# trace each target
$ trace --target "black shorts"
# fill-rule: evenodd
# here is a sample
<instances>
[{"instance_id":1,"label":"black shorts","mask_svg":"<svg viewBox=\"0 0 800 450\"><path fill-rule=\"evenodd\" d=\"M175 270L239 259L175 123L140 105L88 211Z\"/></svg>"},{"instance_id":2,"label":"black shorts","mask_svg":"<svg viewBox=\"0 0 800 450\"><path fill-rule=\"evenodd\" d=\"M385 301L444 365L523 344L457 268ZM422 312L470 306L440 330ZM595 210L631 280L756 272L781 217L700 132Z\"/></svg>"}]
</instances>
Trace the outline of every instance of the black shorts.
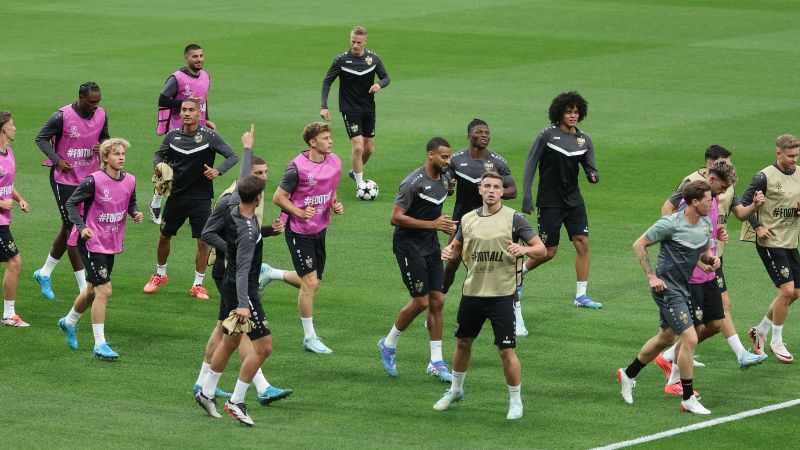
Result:
<instances>
[{"instance_id":1,"label":"black shorts","mask_svg":"<svg viewBox=\"0 0 800 450\"><path fill-rule=\"evenodd\" d=\"M487 319L491 322L495 337L494 344L501 349L516 347L515 332L516 324L513 306L514 295L499 297L473 297L464 295L461 300L457 315L457 327L455 333L455 338L476 338L479 334L483 325Z\"/></svg>"},{"instance_id":2,"label":"black shorts","mask_svg":"<svg viewBox=\"0 0 800 450\"><path fill-rule=\"evenodd\" d=\"M86 271L86 280L94 286L99 286L111 282L111 275L113 268L115 254L110 254L90 252L86 247L85 241L79 237L77 247Z\"/></svg>"},{"instance_id":3,"label":"black shorts","mask_svg":"<svg viewBox=\"0 0 800 450\"><path fill-rule=\"evenodd\" d=\"M211 213L211 199L190 199L169 197L164 206L162 213L161 234L165 236L175 236L188 217L191 226L193 238L200 238L203 229Z\"/></svg>"},{"instance_id":4,"label":"black shorts","mask_svg":"<svg viewBox=\"0 0 800 450\"><path fill-rule=\"evenodd\" d=\"M724 258L720 257L720 267L716 271L716 280L717 286L721 294L727 292L727 286L724 274L723 267L723 259Z\"/></svg>"},{"instance_id":5,"label":"black shorts","mask_svg":"<svg viewBox=\"0 0 800 450\"><path fill-rule=\"evenodd\" d=\"M77 188L79 186L74 186L57 183L54 179L53 173L55 168L51 168L50 177L50 182L62 222L62 228L71 228L73 225L69 218L66 208L66 202Z\"/></svg>"},{"instance_id":6,"label":"black shorts","mask_svg":"<svg viewBox=\"0 0 800 450\"><path fill-rule=\"evenodd\" d=\"M10 231L10 225L0 225L0 262L7 262L19 254L19 252L12 235Z\"/></svg>"},{"instance_id":7,"label":"black shorts","mask_svg":"<svg viewBox=\"0 0 800 450\"><path fill-rule=\"evenodd\" d=\"M433 291L442 292L444 280L444 268L441 259L441 254L438 250L436 253L425 256L406 256L396 255L397 260L403 280L411 297L421 297L426 295Z\"/></svg>"},{"instance_id":8,"label":"black shorts","mask_svg":"<svg viewBox=\"0 0 800 450\"><path fill-rule=\"evenodd\" d=\"M682 293L668 289L660 293L651 290L652 297L658 306L660 311L660 327L663 329L669 328L673 331L675 335L679 335L684 331L694 325L695 314L692 305L691 299Z\"/></svg>"},{"instance_id":9,"label":"black shorts","mask_svg":"<svg viewBox=\"0 0 800 450\"><path fill-rule=\"evenodd\" d=\"M547 207L537 208L537 221L539 234L546 248L559 246L561 225L564 225L571 241L573 236L579 235L588 236L589 234L587 213L584 204L570 208Z\"/></svg>"},{"instance_id":10,"label":"black shorts","mask_svg":"<svg viewBox=\"0 0 800 450\"><path fill-rule=\"evenodd\" d=\"M311 237L307 235L301 235L289 233L285 233L285 236L295 270L301 277L315 271L317 272L317 278L322 281L326 260L325 237L325 229L321 232Z\"/></svg>"},{"instance_id":11,"label":"black shorts","mask_svg":"<svg viewBox=\"0 0 800 450\"><path fill-rule=\"evenodd\" d=\"M771 279L776 287L780 287L783 284L800 279L800 255L797 248L776 248L762 247L756 243L756 249ZM795 290L799 287L795 283Z\"/></svg>"},{"instance_id":12,"label":"black shorts","mask_svg":"<svg viewBox=\"0 0 800 450\"><path fill-rule=\"evenodd\" d=\"M717 278L703 283L689 285L691 296L693 314L693 318L695 325L704 324L712 321L724 319L724 312L720 290L718 285Z\"/></svg>"},{"instance_id":13,"label":"black shorts","mask_svg":"<svg viewBox=\"0 0 800 450\"><path fill-rule=\"evenodd\" d=\"M253 341L270 335L271 331L260 298L256 292L252 291L249 293L251 314L250 319L253 325L252 330L248 333L248 337ZM226 279L222 282L220 317L219 320L223 320L229 316L230 312L238 309L238 303L236 289L236 284L234 280ZM223 326L223 332L229 334L225 329ZM225 311L223 316L223 302Z\"/></svg>"},{"instance_id":14,"label":"black shorts","mask_svg":"<svg viewBox=\"0 0 800 450\"><path fill-rule=\"evenodd\" d=\"M366 138L374 138L375 134L375 129L376 117L374 112L341 112L348 135L349 138L351 139L357 136L362 136Z\"/></svg>"}]
</instances>

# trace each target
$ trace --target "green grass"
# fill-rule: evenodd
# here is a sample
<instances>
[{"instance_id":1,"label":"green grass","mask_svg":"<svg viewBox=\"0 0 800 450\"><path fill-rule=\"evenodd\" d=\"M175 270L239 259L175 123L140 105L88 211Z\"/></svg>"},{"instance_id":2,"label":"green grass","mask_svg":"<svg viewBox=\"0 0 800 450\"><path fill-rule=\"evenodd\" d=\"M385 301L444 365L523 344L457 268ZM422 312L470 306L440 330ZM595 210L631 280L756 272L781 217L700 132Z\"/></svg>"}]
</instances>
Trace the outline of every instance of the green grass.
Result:
<instances>
[{"instance_id":1,"label":"green grass","mask_svg":"<svg viewBox=\"0 0 800 450\"><path fill-rule=\"evenodd\" d=\"M587 448L627 440L703 420L678 412L678 400L661 394L662 373L653 365L641 373L633 407L620 400L613 370L630 362L645 339L657 330L657 311L629 246L658 216L659 206L684 176L702 164L702 151L713 142L733 150L742 192L751 175L772 162L774 137L798 129L796 78L800 65L798 13L792 1L462 1L378 3L315 2L196 2L190 6L147 1L125 3L91 1L5 2L0 8L3 23L0 109L12 110L17 128L18 189L33 207L28 216L16 209L12 229L25 261L16 307L31 329L0 329L0 396L13 406L0 410L5 447L295 447ZM55 302L44 302L29 274L43 263L58 221L41 155L32 140L50 113L75 98L78 84L90 79L100 84L112 134L132 141L127 167L137 178L141 208L150 200L151 157L161 140L154 134L156 98L166 76L181 64L181 48L192 40L203 44L212 81L209 113L233 147L251 122L256 124L257 152L271 164L268 193L274 189L286 163L304 146L299 136L305 123L318 119L320 82L333 56L347 48L347 31L358 23L370 28L370 47L383 57L393 83L378 95L378 149L366 175L381 184L381 197L364 204L349 196L350 179L343 179L344 217L335 217L328 235L329 266L315 306L316 328L336 353L324 357L304 353L293 287L272 285L264 299L276 349L263 368L271 383L296 389L292 398L264 409L248 396L257 428L244 430L225 420L207 420L189 395L216 312L216 292L209 303L189 298L194 249L186 227L173 242L168 284L151 297L140 292L155 264L156 225L129 225L125 252L117 258L106 330L121 359L113 364L92 360L89 315L79 323L80 351L69 352L55 323L67 312L77 291L66 261L54 273ZM606 305L603 311L576 310L569 305L574 286L574 252L565 237L558 258L532 273L526 282L525 317L532 336L519 342L526 416L516 424L505 421L507 395L498 358L487 334L477 341L464 402L441 414L430 409L446 387L424 376L428 340L420 320L400 339L397 380L384 376L374 347L407 299L391 250L390 210L399 180L424 162L424 144L433 134L447 137L456 149L466 145L465 126L475 116L490 122L493 147L508 159L520 185L525 157L536 133L545 126L549 101L561 91L579 89L590 101L590 115L581 126L594 138L601 183L583 186L592 230L591 295ZM715 337L697 350L708 367L697 370L696 385L715 418L800 397L797 368L770 360L762 366L740 373L725 341ZM792 448L800 416L794 408L646 444L653 449L691 444L713 448L752 446ZM775 291L752 247L736 242L726 247L726 270L740 336L761 318ZM283 238L271 238L265 243L265 260L280 268L291 265ZM451 295L445 313L445 355L450 355L458 295ZM790 348L800 352L800 315L792 313L784 334ZM347 162L350 146L337 114L332 122L337 153ZM238 364L235 357L220 386L232 389ZM235 169L216 184L220 189L234 178Z\"/></svg>"}]
</instances>

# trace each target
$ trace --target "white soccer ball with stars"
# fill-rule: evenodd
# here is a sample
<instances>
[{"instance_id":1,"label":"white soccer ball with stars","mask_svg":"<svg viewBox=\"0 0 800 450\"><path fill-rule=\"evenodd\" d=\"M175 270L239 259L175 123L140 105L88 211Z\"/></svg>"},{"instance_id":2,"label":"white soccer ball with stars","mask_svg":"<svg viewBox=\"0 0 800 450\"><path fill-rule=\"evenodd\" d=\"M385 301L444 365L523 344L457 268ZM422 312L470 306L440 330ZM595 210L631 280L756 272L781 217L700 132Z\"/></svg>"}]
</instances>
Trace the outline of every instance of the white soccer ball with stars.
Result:
<instances>
[{"instance_id":1,"label":"white soccer ball with stars","mask_svg":"<svg viewBox=\"0 0 800 450\"><path fill-rule=\"evenodd\" d=\"M357 186L357 190L356 195L359 199L366 201L373 200L377 197L379 192L379 188L376 182L372 180L364 180Z\"/></svg>"}]
</instances>

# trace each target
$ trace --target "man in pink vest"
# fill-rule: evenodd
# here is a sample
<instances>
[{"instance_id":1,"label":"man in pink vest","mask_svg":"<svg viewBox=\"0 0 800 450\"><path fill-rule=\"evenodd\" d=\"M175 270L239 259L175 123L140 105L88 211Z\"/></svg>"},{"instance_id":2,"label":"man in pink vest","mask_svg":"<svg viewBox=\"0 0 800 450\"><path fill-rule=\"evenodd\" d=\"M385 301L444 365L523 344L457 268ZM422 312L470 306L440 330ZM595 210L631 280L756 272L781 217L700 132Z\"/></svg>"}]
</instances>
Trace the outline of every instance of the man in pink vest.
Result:
<instances>
[{"instance_id":1,"label":"man in pink vest","mask_svg":"<svg viewBox=\"0 0 800 450\"><path fill-rule=\"evenodd\" d=\"M196 44L188 44L184 50L185 66L175 71L167 78L164 87L159 96L158 105L158 122L156 131L158 135L163 135L171 129L182 127L182 121L180 115L180 108L183 100L190 97L200 98L201 104L200 125L216 131L216 125L208 119L207 99L210 86L210 77L207 72L203 70L204 58L203 48ZM149 208L152 221L158 225L161 221L161 203L162 197L155 192Z\"/></svg>"},{"instance_id":2,"label":"man in pink vest","mask_svg":"<svg viewBox=\"0 0 800 450\"><path fill-rule=\"evenodd\" d=\"M21 210L26 213L30 210L27 202L23 199L14 187L16 167L14 155L9 145L15 138L16 129L10 111L0 111L0 262L6 263L6 270L3 280L3 287L4 299L2 321L3 326L26 327L30 326L15 313L15 301L21 268L21 257L13 237L10 232L11 212L13 205L13 201L18 201Z\"/></svg>"},{"instance_id":3,"label":"man in pink vest","mask_svg":"<svg viewBox=\"0 0 800 450\"><path fill-rule=\"evenodd\" d=\"M304 330L304 349L311 352L324 354L331 353L331 349L324 345L314 330L313 321L313 299L322 279L326 260L325 241L326 230L330 223L331 211L340 215L344 212L343 205L337 200L336 193L341 173L341 161L337 155L332 152L333 143L329 124L314 121L306 126L302 137L310 148L302 152L289 163L282 181L273 196L273 202L282 209L281 219L286 224L285 235L295 269L301 280L298 305Z\"/></svg>"},{"instance_id":4,"label":"man in pink vest","mask_svg":"<svg viewBox=\"0 0 800 450\"><path fill-rule=\"evenodd\" d=\"M66 209L66 201L85 177L99 169L100 165L97 154L101 143L109 138L107 116L105 110L99 106L101 99L101 91L96 83L89 81L80 86L78 100L61 108L51 115L36 137L35 142L48 159L41 165L50 166L50 182L62 221L61 227L56 235L50 252L43 266L32 275L39 284L43 295L49 300L55 299L51 286L51 275L64 253L68 253L80 292L86 288L84 267L74 243L68 242L73 226L69 219Z\"/></svg>"},{"instance_id":5,"label":"man in pink vest","mask_svg":"<svg viewBox=\"0 0 800 450\"><path fill-rule=\"evenodd\" d=\"M108 346L104 334L104 327L107 303L112 293L111 276L115 255L122 252L127 215L131 216L136 224L142 223L143 215L136 206L135 178L122 170L125 163L126 152L130 145L126 140L118 138L105 140L99 151L103 169L86 176L65 204L70 220L75 224L80 236L77 247L88 271L86 279L89 284L77 297L68 315L58 320L58 325L65 334L67 344L72 350L77 350L76 324L81 315L90 307L95 344L93 353L96 358L112 361L120 356ZM78 208L79 204L83 204L83 215Z\"/></svg>"}]
</instances>

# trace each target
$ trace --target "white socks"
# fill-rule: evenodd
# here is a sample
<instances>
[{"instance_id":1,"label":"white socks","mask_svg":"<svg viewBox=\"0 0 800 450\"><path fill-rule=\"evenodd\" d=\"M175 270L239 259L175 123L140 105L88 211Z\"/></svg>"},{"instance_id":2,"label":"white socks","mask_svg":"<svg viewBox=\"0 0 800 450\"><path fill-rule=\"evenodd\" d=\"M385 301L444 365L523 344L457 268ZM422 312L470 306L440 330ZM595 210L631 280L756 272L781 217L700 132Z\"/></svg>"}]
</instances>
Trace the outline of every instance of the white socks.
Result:
<instances>
[{"instance_id":1,"label":"white socks","mask_svg":"<svg viewBox=\"0 0 800 450\"><path fill-rule=\"evenodd\" d=\"M15 315L15 300L4 300L3 315L2 317L5 319L11 318Z\"/></svg>"},{"instance_id":2,"label":"white socks","mask_svg":"<svg viewBox=\"0 0 800 450\"><path fill-rule=\"evenodd\" d=\"M153 208L160 208L162 199L163 196L156 194L154 194L150 205Z\"/></svg>"},{"instance_id":3,"label":"white socks","mask_svg":"<svg viewBox=\"0 0 800 450\"><path fill-rule=\"evenodd\" d=\"M86 274L84 269L81 270L77 271L74 272L74 273L78 286L79 292L83 292L87 287Z\"/></svg>"},{"instance_id":4,"label":"white socks","mask_svg":"<svg viewBox=\"0 0 800 450\"><path fill-rule=\"evenodd\" d=\"M672 370L670 374L669 378L667 382L668 385L674 384L680 382L680 371L679 367L677 363L673 363L672 366Z\"/></svg>"},{"instance_id":5,"label":"white socks","mask_svg":"<svg viewBox=\"0 0 800 450\"><path fill-rule=\"evenodd\" d=\"M95 347L106 343L104 335L104 324L102 323L97 324L93 323L92 326L95 342Z\"/></svg>"},{"instance_id":6,"label":"white socks","mask_svg":"<svg viewBox=\"0 0 800 450\"><path fill-rule=\"evenodd\" d=\"M241 381L237 379L236 385L230 399L231 403L237 404L244 403L245 396L246 392L249 387L250 383L246 383Z\"/></svg>"},{"instance_id":7,"label":"white socks","mask_svg":"<svg viewBox=\"0 0 800 450\"><path fill-rule=\"evenodd\" d=\"M283 281L285 276L286 270L284 270L273 268L268 277L271 280L278 280Z\"/></svg>"},{"instance_id":8,"label":"white socks","mask_svg":"<svg viewBox=\"0 0 800 450\"><path fill-rule=\"evenodd\" d=\"M517 301L518 302L514 302L514 312L516 321L519 325L524 323L524 321L521 310L521 302Z\"/></svg>"},{"instance_id":9,"label":"white socks","mask_svg":"<svg viewBox=\"0 0 800 450\"><path fill-rule=\"evenodd\" d=\"M508 387L510 398L510 402L515 403L513 402L520 403L521 403L521 383L520 385L514 386L508 385Z\"/></svg>"},{"instance_id":10,"label":"white socks","mask_svg":"<svg viewBox=\"0 0 800 450\"><path fill-rule=\"evenodd\" d=\"M156 264L156 274L161 277L167 276L166 275L167 264L161 265Z\"/></svg>"},{"instance_id":11,"label":"white socks","mask_svg":"<svg viewBox=\"0 0 800 450\"><path fill-rule=\"evenodd\" d=\"M211 365L208 363L204 361L201 366L201 368L197 379L196 382L197 385L203 386L207 380Z\"/></svg>"},{"instance_id":12,"label":"white socks","mask_svg":"<svg viewBox=\"0 0 800 450\"><path fill-rule=\"evenodd\" d=\"M739 336L736 334L727 339L727 341L737 357L737 359L741 359L746 352L746 351L741 342Z\"/></svg>"},{"instance_id":13,"label":"white socks","mask_svg":"<svg viewBox=\"0 0 800 450\"><path fill-rule=\"evenodd\" d=\"M588 281L579 281L577 282L576 283L576 295L575 297L576 299L584 295L586 295L587 289Z\"/></svg>"},{"instance_id":14,"label":"white socks","mask_svg":"<svg viewBox=\"0 0 800 450\"><path fill-rule=\"evenodd\" d=\"M260 367L253 378L252 382L255 386L258 394L262 394L270 387L270 383L268 381L264 376L261 368Z\"/></svg>"},{"instance_id":15,"label":"white socks","mask_svg":"<svg viewBox=\"0 0 800 450\"><path fill-rule=\"evenodd\" d=\"M202 391L203 395L207 398L212 399L214 398L218 383L222 373L214 372L213 370L209 369L206 382L203 384Z\"/></svg>"},{"instance_id":16,"label":"white socks","mask_svg":"<svg viewBox=\"0 0 800 450\"><path fill-rule=\"evenodd\" d=\"M66 317L65 321L67 325L76 326L79 318L82 316L82 313L78 313L73 307L70 311Z\"/></svg>"},{"instance_id":17,"label":"white socks","mask_svg":"<svg viewBox=\"0 0 800 450\"><path fill-rule=\"evenodd\" d=\"M399 337L401 336L403 332L399 330L393 325L391 330L385 339L384 344L387 348L392 348L392 349L396 348Z\"/></svg>"},{"instance_id":18,"label":"white socks","mask_svg":"<svg viewBox=\"0 0 800 450\"><path fill-rule=\"evenodd\" d=\"M305 318L301 317L304 333L304 338L312 338L317 336L313 324L313 317Z\"/></svg>"},{"instance_id":19,"label":"white socks","mask_svg":"<svg viewBox=\"0 0 800 450\"><path fill-rule=\"evenodd\" d=\"M773 324L772 328L773 333L771 343L773 345L779 346L777 345L783 345L782 334L783 325L779 325Z\"/></svg>"},{"instance_id":20,"label":"white socks","mask_svg":"<svg viewBox=\"0 0 800 450\"><path fill-rule=\"evenodd\" d=\"M759 335L763 337L766 337L773 326L773 322L769 320L765 315L764 317L760 323L756 328Z\"/></svg>"},{"instance_id":21,"label":"white socks","mask_svg":"<svg viewBox=\"0 0 800 450\"><path fill-rule=\"evenodd\" d=\"M442 341L440 340L438 341L430 341L430 346L431 362L443 361L442 350Z\"/></svg>"},{"instance_id":22,"label":"white socks","mask_svg":"<svg viewBox=\"0 0 800 450\"><path fill-rule=\"evenodd\" d=\"M463 385L466 374L466 372L458 372L454 370L452 373L453 377L451 388L451 392L458 392L463 391Z\"/></svg>"},{"instance_id":23,"label":"white socks","mask_svg":"<svg viewBox=\"0 0 800 450\"><path fill-rule=\"evenodd\" d=\"M675 354L678 343L677 342L671 346L666 350L662 353L663 358L668 361L670 362L674 362Z\"/></svg>"},{"instance_id":24,"label":"white socks","mask_svg":"<svg viewBox=\"0 0 800 450\"><path fill-rule=\"evenodd\" d=\"M43 266L39 271L40 275L47 276L51 276L56 266L59 262L59 259L54 258L49 254Z\"/></svg>"},{"instance_id":25,"label":"white socks","mask_svg":"<svg viewBox=\"0 0 800 450\"><path fill-rule=\"evenodd\" d=\"M196 271L195 272L195 276L193 286L200 285L202 285L204 279L205 273L200 273Z\"/></svg>"},{"instance_id":26,"label":"white socks","mask_svg":"<svg viewBox=\"0 0 800 450\"><path fill-rule=\"evenodd\" d=\"M363 179L363 171L361 172L356 172L354 171L353 173L354 175L356 186L360 185L364 180Z\"/></svg>"}]
</instances>

